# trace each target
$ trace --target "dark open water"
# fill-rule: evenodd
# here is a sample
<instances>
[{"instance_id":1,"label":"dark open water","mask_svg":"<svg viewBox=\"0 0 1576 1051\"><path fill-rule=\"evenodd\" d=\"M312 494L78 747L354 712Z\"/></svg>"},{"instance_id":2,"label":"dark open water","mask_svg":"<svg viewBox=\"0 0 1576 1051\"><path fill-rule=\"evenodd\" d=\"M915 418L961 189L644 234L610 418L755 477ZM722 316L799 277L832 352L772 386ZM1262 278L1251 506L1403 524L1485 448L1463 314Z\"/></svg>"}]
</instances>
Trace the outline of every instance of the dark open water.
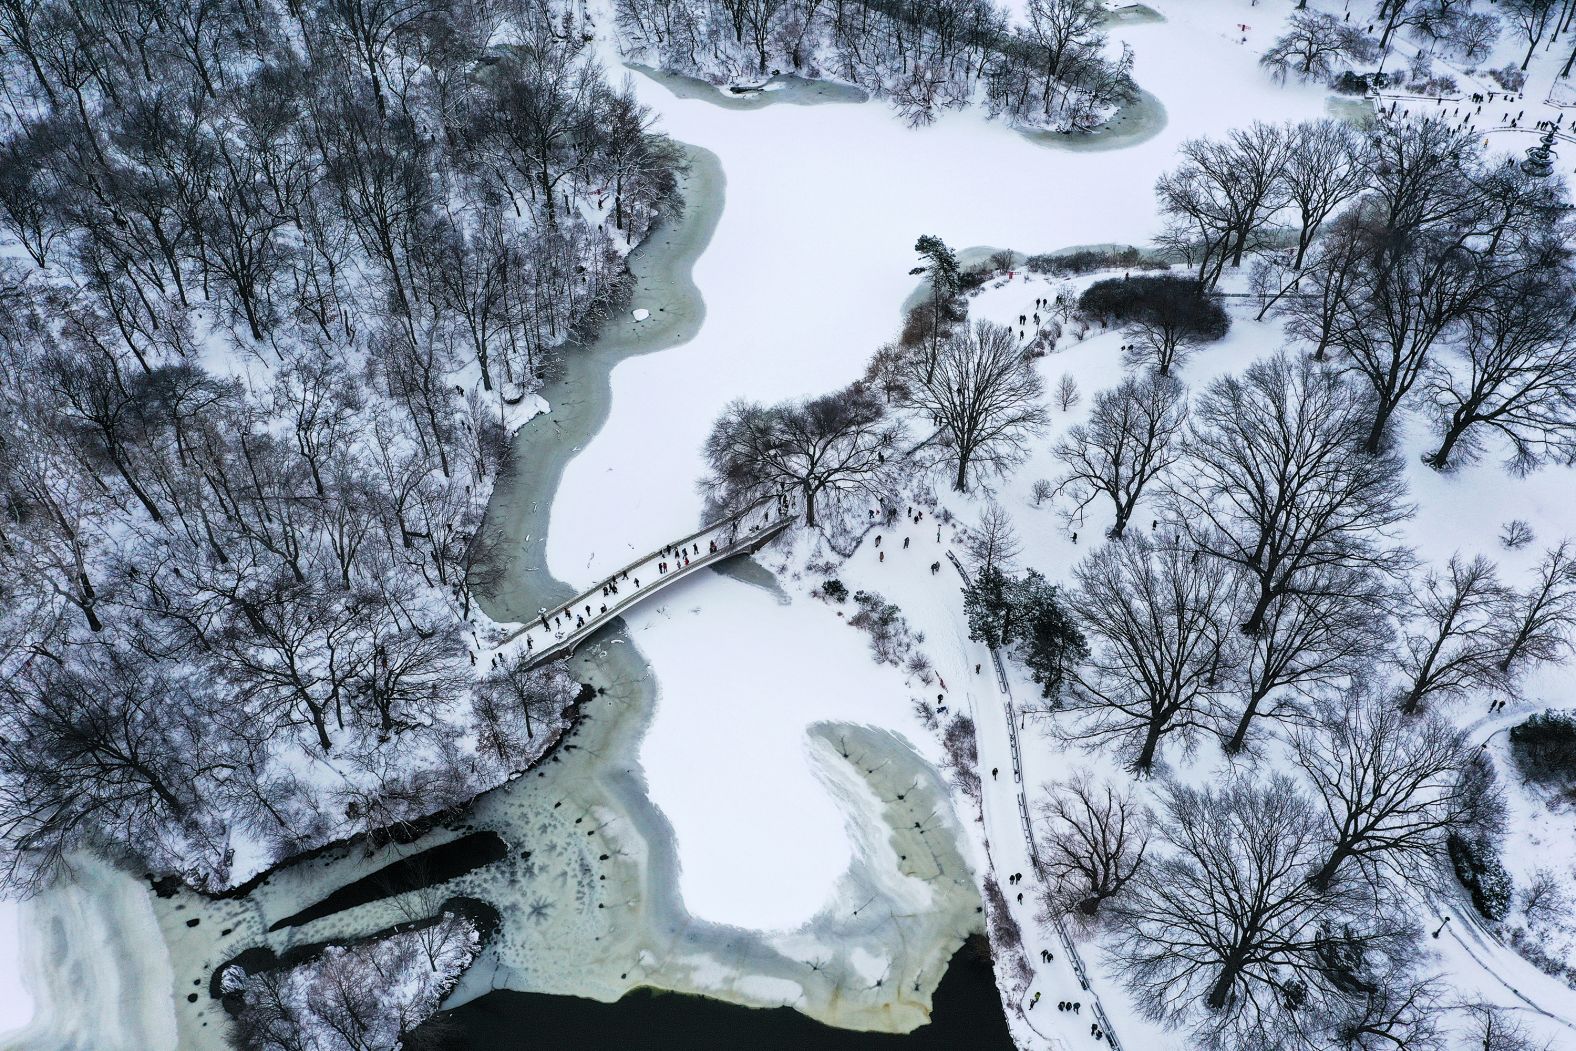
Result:
<instances>
[{"instance_id":1,"label":"dark open water","mask_svg":"<svg viewBox=\"0 0 1576 1051\"><path fill-rule=\"evenodd\" d=\"M1014 1051L990 966L970 942L955 954L935 994L932 1022L908 1035L854 1032L824 1026L789 1008L751 1009L704 998L639 989L610 1005L579 997L495 991L435 1019L417 1035L427 1041L411 1045L438 1051L506 1051L513 1049L572 1049L576 1051Z\"/></svg>"}]
</instances>

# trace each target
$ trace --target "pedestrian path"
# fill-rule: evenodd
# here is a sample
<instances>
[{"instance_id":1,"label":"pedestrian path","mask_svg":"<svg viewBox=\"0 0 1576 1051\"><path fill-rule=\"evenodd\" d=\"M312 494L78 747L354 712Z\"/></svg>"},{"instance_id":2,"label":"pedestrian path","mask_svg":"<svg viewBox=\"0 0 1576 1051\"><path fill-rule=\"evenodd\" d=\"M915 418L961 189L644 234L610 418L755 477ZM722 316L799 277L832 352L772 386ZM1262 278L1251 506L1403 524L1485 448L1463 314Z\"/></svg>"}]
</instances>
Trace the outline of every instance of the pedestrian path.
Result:
<instances>
[{"instance_id":1,"label":"pedestrian path","mask_svg":"<svg viewBox=\"0 0 1576 1051\"><path fill-rule=\"evenodd\" d=\"M498 648L503 653L526 651L529 666L571 655L578 646L627 611L678 580L737 555L751 553L787 529L797 518L788 501L772 498L679 539L628 564L559 607L540 610L536 619L513 630Z\"/></svg>"}]
</instances>

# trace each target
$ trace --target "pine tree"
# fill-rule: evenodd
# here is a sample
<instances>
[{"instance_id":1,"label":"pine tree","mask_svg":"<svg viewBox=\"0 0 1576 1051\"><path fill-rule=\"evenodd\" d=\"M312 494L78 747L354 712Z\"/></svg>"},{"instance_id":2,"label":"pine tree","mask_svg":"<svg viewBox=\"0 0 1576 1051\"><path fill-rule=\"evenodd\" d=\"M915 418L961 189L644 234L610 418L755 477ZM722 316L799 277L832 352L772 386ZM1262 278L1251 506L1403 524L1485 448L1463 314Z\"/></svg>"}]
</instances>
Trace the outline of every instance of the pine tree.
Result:
<instances>
[{"instance_id":1,"label":"pine tree","mask_svg":"<svg viewBox=\"0 0 1576 1051\"><path fill-rule=\"evenodd\" d=\"M1014 618L1010 592L1012 582L997 565L986 565L964 590L964 601L971 640L984 643L994 649L1010 641Z\"/></svg>"},{"instance_id":2,"label":"pine tree","mask_svg":"<svg viewBox=\"0 0 1576 1051\"><path fill-rule=\"evenodd\" d=\"M1051 584L1037 571L1031 569L1013 583L1011 594L1015 642L1018 655L1029 669L1035 682L1041 685L1043 697L1053 700L1059 696L1067 669L1090 655L1086 640L1060 602L1058 587Z\"/></svg>"}]
</instances>

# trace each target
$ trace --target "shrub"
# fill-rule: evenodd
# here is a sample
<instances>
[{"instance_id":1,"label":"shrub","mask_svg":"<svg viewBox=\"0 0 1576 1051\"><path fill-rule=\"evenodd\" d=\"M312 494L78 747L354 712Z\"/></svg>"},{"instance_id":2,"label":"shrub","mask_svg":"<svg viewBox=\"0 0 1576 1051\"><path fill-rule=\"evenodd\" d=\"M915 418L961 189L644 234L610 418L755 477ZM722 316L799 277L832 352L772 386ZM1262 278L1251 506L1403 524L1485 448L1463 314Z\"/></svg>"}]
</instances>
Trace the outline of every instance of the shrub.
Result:
<instances>
[{"instance_id":1,"label":"shrub","mask_svg":"<svg viewBox=\"0 0 1576 1051\"><path fill-rule=\"evenodd\" d=\"M1129 246L1112 250L1097 250L1093 249L1057 254L1041 254L1028 257L1025 266L1030 272L1042 274L1065 275L1088 274L1099 270L1116 268L1163 269L1167 266L1163 263L1145 261L1136 247Z\"/></svg>"},{"instance_id":2,"label":"shrub","mask_svg":"<svg viewBox=\"0 0 1576 1051\"><path fill-rule=\"evenodd\" d=\"M1369 78L1364 75L1360 75L1353 71L1347 70L1331 82L1330 87L1338 93L1352 95L1365 95L1369 89Z\"/></svg>"},{"instance_id":3,"label":"shrub","mask_svg":"<svg viewBox=\"0 0 1576 1051\"><path fill-rule=\"evenodd\" d=\"M1526 79L1526 73L1513 64L1508 64L1500 69L1487 71L1489 77L1507 91L1519 92L1523 89Z\"/></svg>"},{"instance_id":4,"label":"shrub","mask_svg":"<svg viewBox=\"0 0 1576 1051\"><path fill-rule=\"evenodd\" d=\"M821 590L826 599L840 603L845 602L849 594L847 587L838 578L829 578L822 583Z\"/></svg>"},{"instance_id":5,"label":"shrub","mask_svg":"<svg viewBox=\"0 0 1576 1051\"><path fill-rule=\"evenodd\" d=\"M996 272L987 264L971 267L963 270L959 275L959 285L961 292L970 292L982 287Z\"/></svg>"},{"instance_id":6,"label":"shrub","mask_svg":"<svg viewBox=\"0 0 1576 1051\"><path fill-rule=\"evenodd\" d=\"M1561 787L1576 784L1576 710L1551 711L1536 714L1511 729L1509 734L1512 757L1525 776L1534 781Z\"/></svg>"},{"instance_id":7,"label":"shrub","mask_svg":"<svg viewBox=\"0 0 1576 1051\"><path fill-rule=\"evenodd\" d=\"M1525 520L1515 519L1505 523L1499 538L1502 545L1511 550L1517 550L1525 546L1534 539L1534 532L1530 526Z\"/></svg>"},{"instance_id":8,"label":"shrub","mask_svg":"<svg viewBox=\"0 0 1576 1051\"><path fill-rule=\"evenodd\" d=\"M1231 322L1221 305L1192 278L1168 276L1138 276L1097 281L1084 291L1079 300L1079 309L1085 315L1118 322L1137 330L1139 338L1134 360L1151 362L1162 375L1167 375L1190 347L1224 338Z\"/></svg>"},{"instance_id":9,"label":"shrub","mask_svg":"<svg viewBox=\"0 0 1576 1051\"><path fill-rule=\"evenodd\" d=\"M1447 849L1458 881L1469 890L1474 905L1483 916L1492 921L1499 921L1509 913L1513 897L1513 882L1500 860L1496 848L1482 840L1470 840L1452 832L1447 839Z\"/></svg>"}]
</instances>

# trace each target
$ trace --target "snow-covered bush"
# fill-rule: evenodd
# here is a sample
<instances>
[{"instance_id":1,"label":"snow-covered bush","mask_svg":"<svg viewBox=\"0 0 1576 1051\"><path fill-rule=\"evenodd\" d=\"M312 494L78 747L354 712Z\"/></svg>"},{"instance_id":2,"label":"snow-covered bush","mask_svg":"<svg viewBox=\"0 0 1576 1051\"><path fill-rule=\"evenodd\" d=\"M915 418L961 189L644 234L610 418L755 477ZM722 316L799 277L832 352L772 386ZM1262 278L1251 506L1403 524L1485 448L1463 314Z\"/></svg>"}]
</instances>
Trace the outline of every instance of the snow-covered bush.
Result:
<instances>
[{"instance_id":1,"label":"snow-covered bush","mask_svg":"<svg viewBox=\"0 0 1576 1051\"><path fill-rule=\"evenodd\" d=\"M847 600L849 592L845 584L836 578L829 578L822 583L820 591L828 600L841 603Z\"/></svg>"},{"instance_id":2,"label":"snow-covered bush","mask_svg":"<svg viewBox=\"0 0 1576 1051\"><path fill-rule=\"evenodd\" d=\"M1510 753L1517 766L1528 779L1557 788L1566 789L1576 784L1576 710L1551 711L1535 714L1510 730Z\"/></svg>"},{"instance_id":3,"label":"snow-covered bush","mask_svg":"<svg viewBox=\"0 0 1576 1051\"><path fill-rule=\"evenodd\" d=\"M1447 839L1447 849L1457 879L1469 892L1474 905L1482 916L1490 920L1497 921L1504 919L1512 907L1514 888L1513 881L1500 859L1497 847L1491 842L1481 839L1470 839L1452 832Z\"/></svg>"},{"instance_id":4,"label":"snow-covered bush","mask_svg":"<svg viewBox=\"0 0 1576 1051\"><path fill-rule=\"evenodd\" d=\"M1502 68L1488 70L1486 74L1505 90L1511 92L1520 92L1524 87L1526 80L1526 73L1514 64L1508 64Z\"/></svg>"},{"instance_id":5,"label":"snow-covered bush","mask_svg":"<svg viewBox=\"0 0 1576 1051\"><path fill-rule=\"evenodd\" d=\"M912 631L896 605L889 602L878 593L861 590L854 593L853 599L859 609L847 619L849 624L870 634L872 649L878 661L900 666L914 653L918 645L923 642L923 636Z\"/></svg>"}]
</instances>

